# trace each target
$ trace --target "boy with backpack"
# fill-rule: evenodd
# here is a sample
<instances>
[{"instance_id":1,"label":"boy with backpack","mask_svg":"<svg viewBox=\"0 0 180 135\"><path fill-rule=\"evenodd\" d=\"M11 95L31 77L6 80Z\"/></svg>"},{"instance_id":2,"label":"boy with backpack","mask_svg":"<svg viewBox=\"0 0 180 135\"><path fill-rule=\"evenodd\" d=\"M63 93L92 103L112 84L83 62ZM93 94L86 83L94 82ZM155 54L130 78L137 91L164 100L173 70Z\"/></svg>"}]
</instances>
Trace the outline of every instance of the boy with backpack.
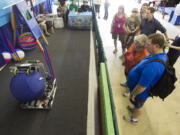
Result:
<instances>
[{"instance_id":1,"label":"boy with backpack","mask_svg":"<svg viewBox=\"0 0 180 135\"><path fill-rule=\"evenodd\" d=\"M175 73L174 68L173 68L167 63L167 58L166 54L163 49L165 46L165 41L164 36L158 33L156 33L149 36L147 42L146 46L148 51L151 55L149 56L144 59L136 66L131 70L128 76L128 79L126 83L130 90L130 100L133 105L134 105L134 109L129 106L126 108L133 114L129 117L123 115L123 119L127 121L135 124L138 123L138 118L141 114L143 105L148 97L153 96L158 96L163 99L171 93L174 88L174 83L176 80ZM170 78L170 86L167 82L166 84L167 77ZM165 91L165 93L163 88L162 87L164 84L167 88ZM173 74L167 70L171 70Z\"/></svg>"}]
</instances>

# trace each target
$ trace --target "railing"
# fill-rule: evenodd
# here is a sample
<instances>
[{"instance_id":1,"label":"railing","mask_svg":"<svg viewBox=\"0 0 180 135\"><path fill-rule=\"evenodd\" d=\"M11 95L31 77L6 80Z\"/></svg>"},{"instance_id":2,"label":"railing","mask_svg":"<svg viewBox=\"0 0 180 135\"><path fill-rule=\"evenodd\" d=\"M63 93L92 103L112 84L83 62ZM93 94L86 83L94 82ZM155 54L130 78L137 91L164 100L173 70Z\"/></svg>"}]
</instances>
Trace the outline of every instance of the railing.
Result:
<instances>
[{"instance_id":1,"label":"railing","mask_svg":"<svg viewBox=\"0 0 180 135\"><path fill-rule=\"evenodd\" d=\"M98 27L97 19L96 18L96 14L93 5L93 29L95 36L95 40L96 56L96 60L97 72L100 79L99 81L100 93L101 113L102 129L103 135L119 135L118 122L117 124L116 110L114 102L112 90L110 82L108 69L107 66L107 62L104 50L103 44L100 33Z\"/></svg>"}]
</instances>

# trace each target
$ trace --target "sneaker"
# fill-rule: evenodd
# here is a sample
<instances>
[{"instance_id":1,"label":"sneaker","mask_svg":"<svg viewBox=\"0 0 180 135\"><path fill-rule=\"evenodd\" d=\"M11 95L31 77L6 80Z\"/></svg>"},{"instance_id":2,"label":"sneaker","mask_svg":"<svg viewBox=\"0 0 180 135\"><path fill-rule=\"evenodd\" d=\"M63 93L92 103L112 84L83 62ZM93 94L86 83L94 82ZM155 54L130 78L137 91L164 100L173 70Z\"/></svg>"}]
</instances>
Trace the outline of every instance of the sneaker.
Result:
<instances>
[{"instance_id":1,"label":"sneaker","mask_svg":"<svg viewBox=\"0 0 180 135\"><path fill-rule=\"evenodd\" d=\"M48 33L45 33L46 36L50 36L52 34Z\"/></svg>"},{"instance_id":2,"label":"sneaker","mask_svg":"<svg viewBox=\"0 0 180 135\"><path fill-rule=\"evenodd\" d=\"M128 105L127 108L129 112L133 113L134 109L134 108Z\"/></svg>"},{"instance_id":3,"label":"sneaker","mask_svg":"<svg viewBox=\"0 0 180 135\"><path fill-rule=\"evenodd\" d=\"M50 31L50 33L54 34L55 33L54 28L51 28Z\"/></svg>"},{"instance_id":4,"label":"sneaker","mask_svg":"<svg viewBox=\"0 0 180 135\"><path fill-rule=\"evenodd\" d=\"M123 118L124 120L133 124L138 124L138 119L135 119L131 117L125 116L123 116Z\"/></svg>"},{"instance_id":5,"label":"sneaker","mask_svg":"<svg viewBox=\"0 0 180 135\"><path fill-rule=\"evenodd\" d=\"M124 59L124 55L120 55L122 56L119 56L119 59Z\"/></svg>"},{"instance_id":6,"label":"sneaker","mask_svg":"<svg viewBox=\"0 0 180 135\"><path fill-rule=\"evenodd\" d=\"M123 93L123 96L126 97L130 96L130 92L127 92L127 91Z\"/></svg>"},{"instance_id":7,"label":"sneaker","mask_svg":"<svg viewBox=\"0 0 180 135\"><path fill-rule=\"evenodd\" d=\"M126 87L127 87L127 84L125 83L120 83L121 86Z\"/></svg>"},{"instance_id":8,"label":"sneaker","mask_svg":"<svg viewBox=\"0 0 180 135\"><path fill-rule=\"evenodd\" d=\"M114 49L113 53L115 53L113 54L117 53L117 49Z\"/></svg>"}]
</instances>

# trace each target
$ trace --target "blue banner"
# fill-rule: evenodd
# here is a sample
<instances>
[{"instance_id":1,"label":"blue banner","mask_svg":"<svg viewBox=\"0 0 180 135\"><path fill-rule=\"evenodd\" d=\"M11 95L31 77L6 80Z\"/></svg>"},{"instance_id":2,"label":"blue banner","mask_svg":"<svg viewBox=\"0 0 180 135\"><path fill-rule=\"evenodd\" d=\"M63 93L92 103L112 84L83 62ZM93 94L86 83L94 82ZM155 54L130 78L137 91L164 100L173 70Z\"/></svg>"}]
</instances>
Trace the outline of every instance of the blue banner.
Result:
<instances>
[{"instance_id":1,"label":"blue banner","mask_svg":"<svg viewBox=\"0 0 180 135\"><path fill-rule=\"evenodd\" d=\"M0 27L8 23L10 20L11 6L16 4L22 1L23 0L0 0ZM34 6L35 6L41 3L47 1L45 0L32 0ZM4 8L7 7L9 8Z\"/></svg>"},{"instance_id":2,"label":"blue banner","mask_svg":"<svg viewBox=\"0 0 180 135\"><path fill-rule=\"evenodd\" d=\"M0 16L0 27L1 27L9 22L10 22L10 10L9 13L2 16Z\"/></svg>"},{"instance_id":3,"label":"blue banner","mask_svg":"<svg viewBox=\"0 0 180 135\"><path fill-rule=\"evenodd\" d=\"M19 15L15 16L16 17L20 17L16 19L19 19L17 20L23 19L22 22L23 20L25 24L26 23L28 27L33 34L36 40L40 37L41 37L42 33L40 28L36 20L33 15L30 11L30 9L25 1L22 2L17 4L16 4L14 12L16 12L14 13Z\"/></svg>"},{"instance_id":4,"label":"blue banner","mask_svg":"<svg viewBox=\"0 0 180 135\"><path fill-rule=\"evenodd\" d=\"M10 7L15 4L23 0L0 0L0 10L4 8L5 7L10 6ZM0 11L0 13L1 13L1 12Z\"/></svg>"},{"instance_id":5,"label":"blue banner","mask_svg":"<svg viewBox=\"0 0 180 135\"><path fill-rule=\"evenodd\" d=\"M10 21L10 19L11 5L13 5L23 0L0 0L0 27L4 25ZM5 7L8 7L8 8L6 8ZM2 9L4 8L5 8L6 9ZM10 7L9 7L8 6L10 6Z\"/></svg>"}]
</instances>

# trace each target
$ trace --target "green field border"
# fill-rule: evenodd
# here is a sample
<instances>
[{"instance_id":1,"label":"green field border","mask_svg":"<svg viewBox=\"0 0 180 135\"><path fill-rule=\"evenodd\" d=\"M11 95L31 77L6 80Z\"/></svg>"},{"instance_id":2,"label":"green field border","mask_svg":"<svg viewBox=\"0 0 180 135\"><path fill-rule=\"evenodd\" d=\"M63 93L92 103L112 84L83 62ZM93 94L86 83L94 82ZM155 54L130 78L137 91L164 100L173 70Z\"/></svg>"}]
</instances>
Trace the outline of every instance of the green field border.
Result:
<instances>
[{"instance_id":1,"label":"green field border","mask_svg":"<svg viewBox=\"0 0 180 135\"><path fill-rule=\"evenodd\" d=\"M104 110L105 124L106 135L115 135L114 126L112 113L111 104L110 96L109 92L109 88L107 78L106 67L105 63L100 63L100 75L101 85L100 83L102 90L103 106Z\"/></svg>"}]
</instances>

